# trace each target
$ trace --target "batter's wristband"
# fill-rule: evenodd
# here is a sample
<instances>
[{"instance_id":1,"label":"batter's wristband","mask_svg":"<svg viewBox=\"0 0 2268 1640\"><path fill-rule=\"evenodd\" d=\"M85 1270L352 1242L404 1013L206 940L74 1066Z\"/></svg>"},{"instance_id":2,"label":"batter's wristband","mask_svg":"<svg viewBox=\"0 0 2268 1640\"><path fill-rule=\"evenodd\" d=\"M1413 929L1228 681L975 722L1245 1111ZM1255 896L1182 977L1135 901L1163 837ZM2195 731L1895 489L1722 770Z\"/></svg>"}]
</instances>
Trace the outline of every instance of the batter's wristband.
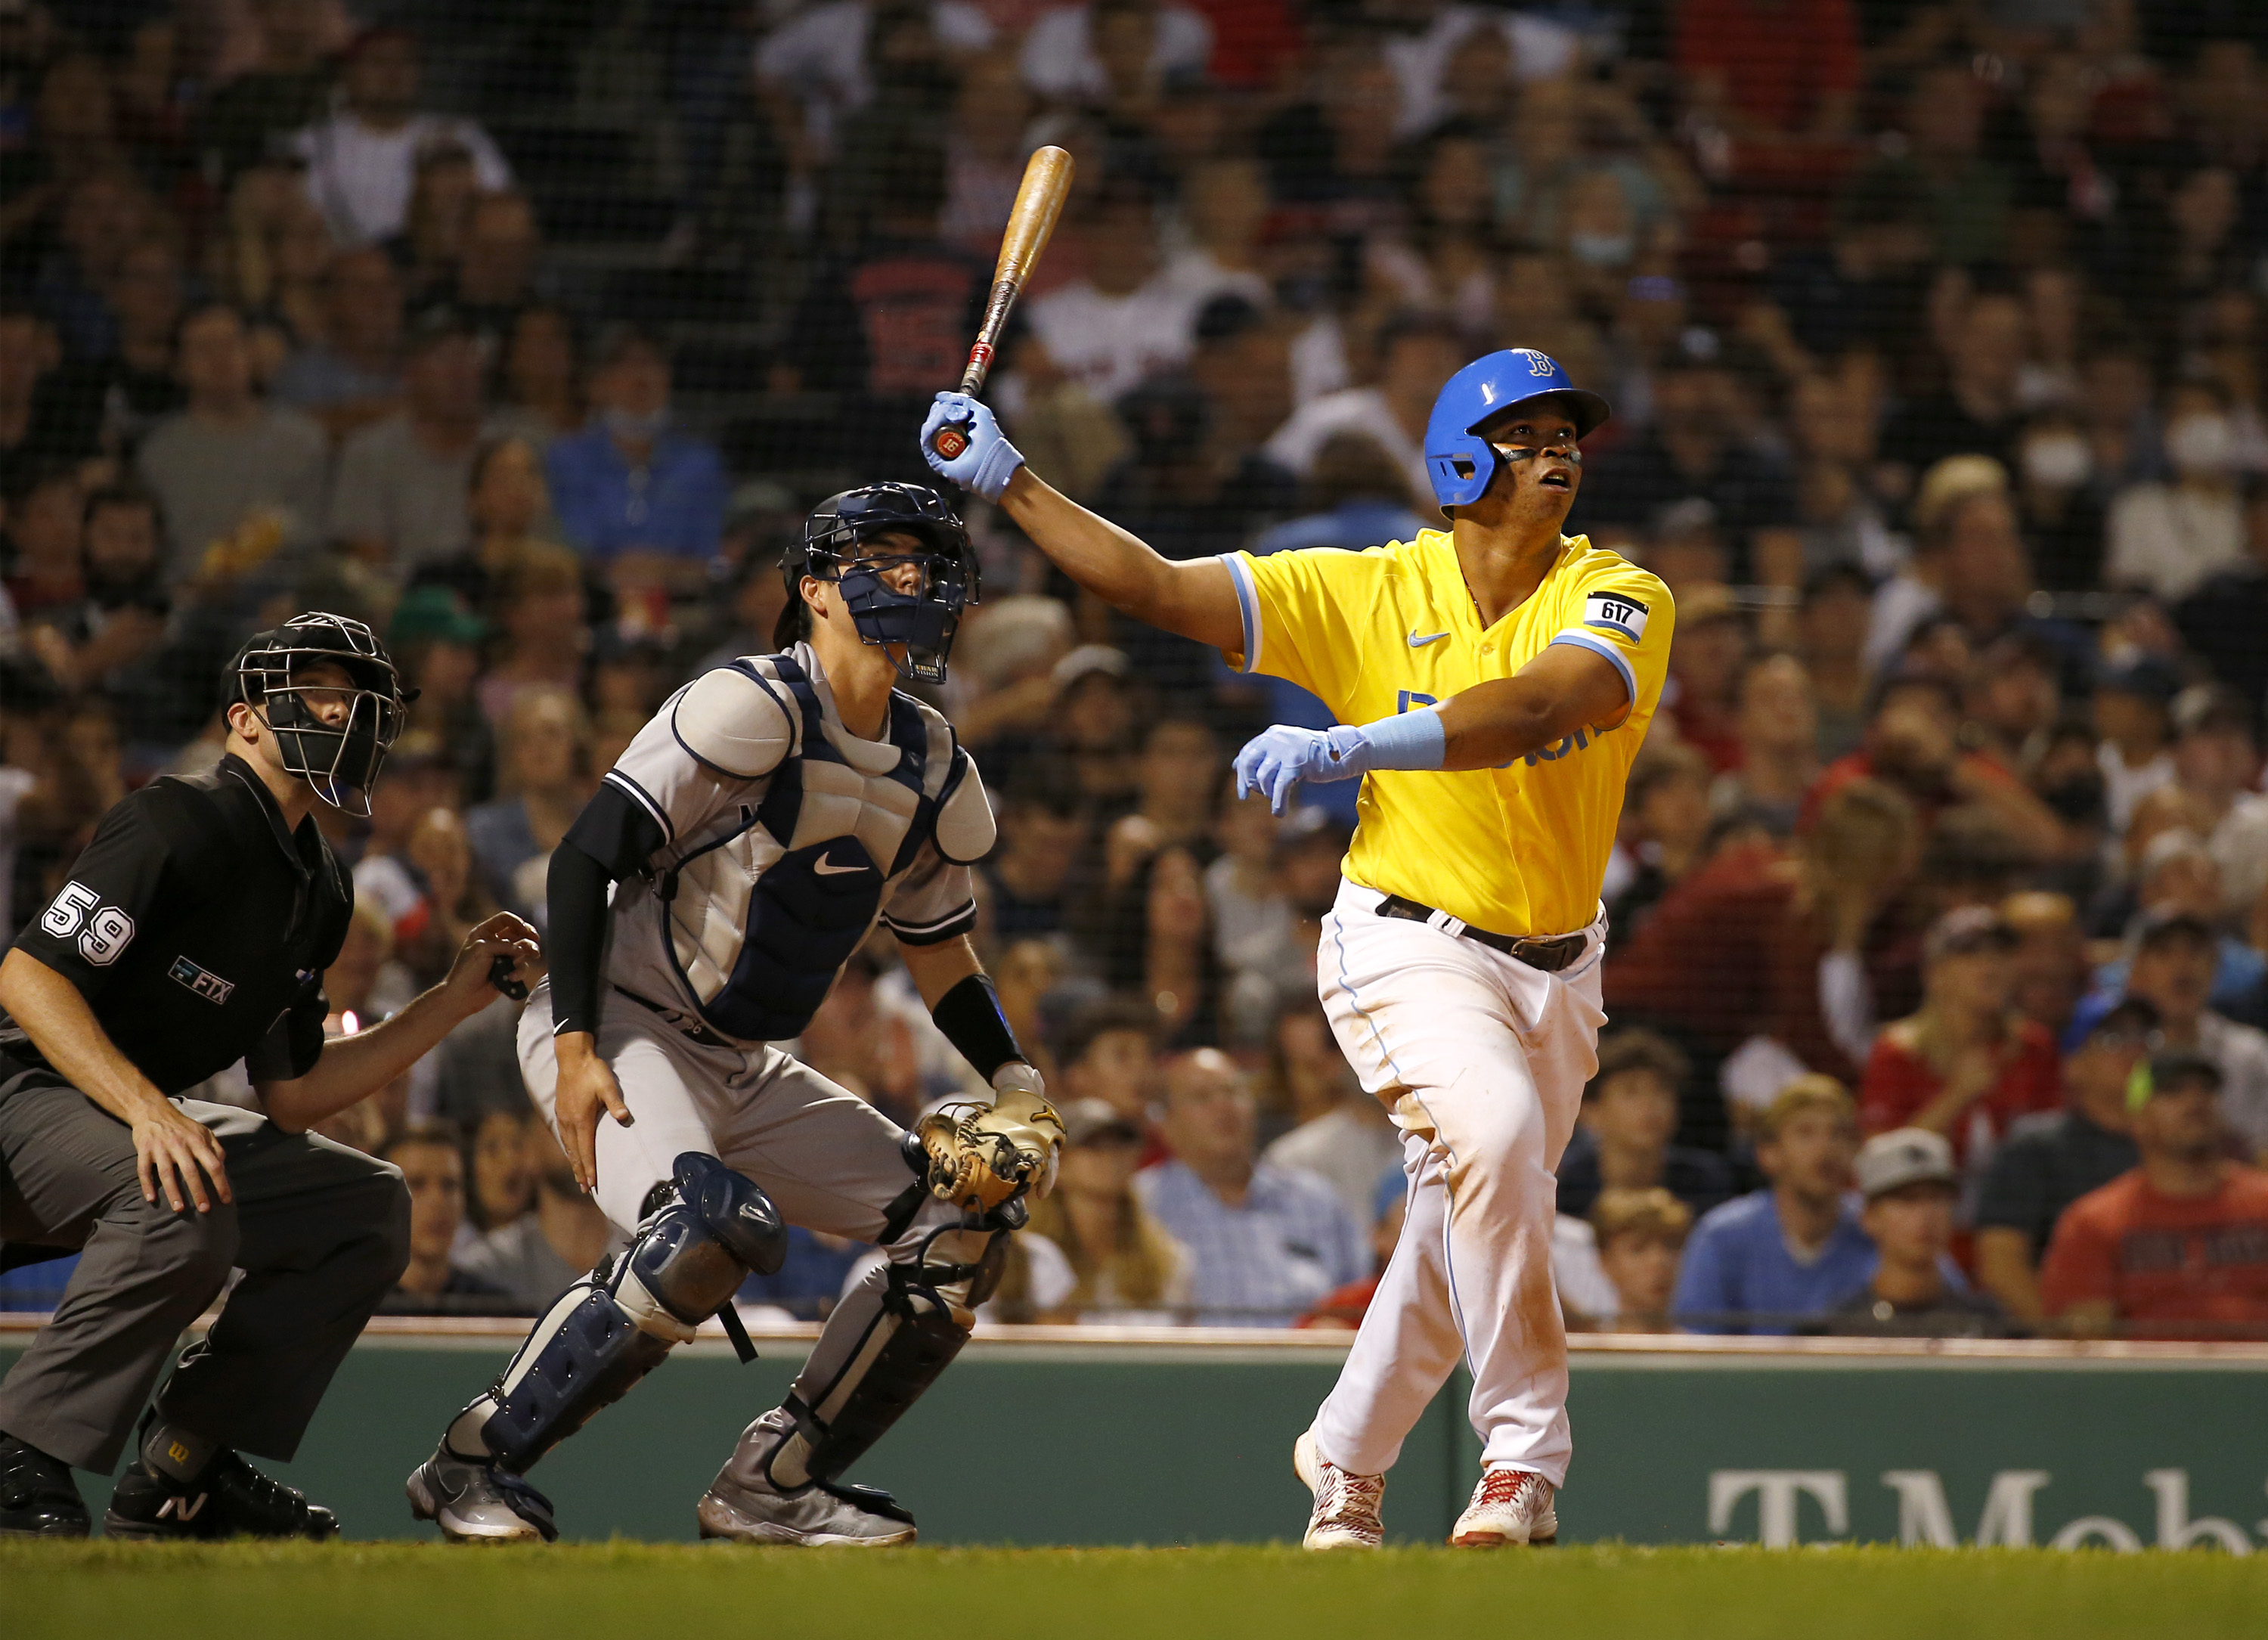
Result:
<instances>
[{"instance_id":1,"label":"batter's wristband","mask_svg":"<svg viewBox=\"0 0 2268 1640\"><path fill-rule=\"evenodd\" d=\"M949 989L932 1009L932 1019L941 1031L989 1084L1004 1064L1026 1060L1002 1009L993 980L986 974L969 975Z\"/></svg>"},{"instance_id":2,"label":"batter's wristband","mask_svg":"<svg viewBox=\"0 0 2268 1640\"><path fill-rule=\"evenodd\" d=\"M1446 728L1439 708L1428 707L1388 717L1362 728L1363 747L1359 756L1366 769L1403 770L1440 770L1446 760Z\"/></svg>"}]
</instances>

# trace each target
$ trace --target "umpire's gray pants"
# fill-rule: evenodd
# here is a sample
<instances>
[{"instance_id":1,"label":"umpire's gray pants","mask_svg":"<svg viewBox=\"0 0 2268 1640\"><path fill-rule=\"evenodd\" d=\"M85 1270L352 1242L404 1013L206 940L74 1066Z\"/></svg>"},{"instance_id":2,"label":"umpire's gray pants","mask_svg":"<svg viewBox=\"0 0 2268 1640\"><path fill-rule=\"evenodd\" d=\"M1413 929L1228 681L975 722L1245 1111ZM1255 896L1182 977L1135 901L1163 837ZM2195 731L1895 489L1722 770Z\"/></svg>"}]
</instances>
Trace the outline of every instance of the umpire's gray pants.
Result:
<instances>
[{"instance_id":1,"label":"umpire's gray pants","mask_svg":"<svg viewBox=\"0 0 2268 1640\"><path fill-rule=\"evenodd\" d=\"M408 1263L409 1198L398 1169L316 1135L290 1134L253 1112L192 1100L177 1103L222 1139L233 1200L203 1214L144 1201L129 1127L47 1072L31 1071L0 1087L0 1241L82 1249L81 1261L53 1319L0 1385L0 1429L79 1468L112 1471L180 1333L222 1292L232 1267L245 1272L208 1336L186 1350L158 1399L160 1415L186 1430L271 1459L290 1460L338 1363Z\"/></svg>"}]
</instances>

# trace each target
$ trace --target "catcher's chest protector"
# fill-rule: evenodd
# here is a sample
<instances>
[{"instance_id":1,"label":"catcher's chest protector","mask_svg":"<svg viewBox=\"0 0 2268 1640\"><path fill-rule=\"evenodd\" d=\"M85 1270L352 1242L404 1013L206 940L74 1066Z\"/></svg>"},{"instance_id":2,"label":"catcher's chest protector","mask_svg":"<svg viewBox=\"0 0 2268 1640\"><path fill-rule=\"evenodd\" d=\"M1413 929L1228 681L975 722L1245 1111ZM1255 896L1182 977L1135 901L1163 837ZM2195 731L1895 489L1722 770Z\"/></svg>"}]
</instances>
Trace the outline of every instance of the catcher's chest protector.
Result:
<instances>
[{"instance_id":1,"label":"catcher's chest protector","mask_svg":"<svg viewBox=\"0 0 2268 1640\"><path fill-rule=\"evenodd\" d=\"M716 1030L744 1041L773 1041L800 1035L880 912L893 884L914 865L924 844L935 844L939 815L969 768L943 719L902 693L891 696L887 733L896 756L829 725L818 691L794 657L779 655L736 663L764 679L799 719L795 750L770 777L761 796L719 834L695 845L662 879L660 898L667 950L679 975Z\"/></svg>"}]
</instances>

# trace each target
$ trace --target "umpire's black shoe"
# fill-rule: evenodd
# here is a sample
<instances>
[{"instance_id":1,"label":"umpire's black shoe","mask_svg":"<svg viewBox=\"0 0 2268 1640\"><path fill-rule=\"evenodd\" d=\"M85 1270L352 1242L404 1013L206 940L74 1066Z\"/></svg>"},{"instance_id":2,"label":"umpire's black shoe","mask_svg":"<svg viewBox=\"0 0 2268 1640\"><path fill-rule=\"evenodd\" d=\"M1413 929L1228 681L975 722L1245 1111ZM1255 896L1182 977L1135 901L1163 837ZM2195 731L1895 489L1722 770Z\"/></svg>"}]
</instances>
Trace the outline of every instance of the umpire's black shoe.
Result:
<instances>
[{"instance_id":1,"label":"umpire's black shoe","mask_svg":"<svg viewBox=\"0 0 2268 1640\"><path fill-rule=\"evenodd\" d=\"M90 1533L90 1516L68 1466L14 1437L0 1436L0 1537L84 1538Z\"/></svg>"},{"instance_id":2,"label":"umpire's black shoe","mask_svg":"<svg viewBox=\"0 0 2268 1640\"><path fill-rule=\"evenodd\" d=\"M180 1483L136 1462L120 1478L105 1516L106 1534L121 1539L206 1540L243 1536L276 1539L301 1538L322 1541L338 1535L338 1522L331 1510L309 1503L304 1494L259 1472L234 1452L224 1451L194 1483Z\"/></svg>"}]
</instances>

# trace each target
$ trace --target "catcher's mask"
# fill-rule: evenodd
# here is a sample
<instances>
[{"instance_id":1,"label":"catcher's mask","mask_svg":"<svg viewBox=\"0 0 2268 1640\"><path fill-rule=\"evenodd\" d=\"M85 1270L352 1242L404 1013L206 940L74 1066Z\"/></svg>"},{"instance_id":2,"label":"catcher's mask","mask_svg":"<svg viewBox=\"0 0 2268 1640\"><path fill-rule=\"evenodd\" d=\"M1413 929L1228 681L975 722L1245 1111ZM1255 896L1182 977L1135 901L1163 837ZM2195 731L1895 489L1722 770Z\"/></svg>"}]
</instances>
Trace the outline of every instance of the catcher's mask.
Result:
<instances>
[{"instance_id":1,"label":"catcher's mask","mask_svg":"<svg viewBox=\"0 0 2268 1640\"><path fill-rule=\"evenodd\" d=\"M251 639L235 658L225 683L230 703L240 701L260 713L274 736L284 770L308 781L319 798L348 813L364 816L387 751L400 734L413 691L403 693L395 666L370 627L357 619L311 611ZM302 697L306 670L326 661L344 670L350 681L347 686L317 685L343 698L344 710L332 720Z\"/></svg>"},{"instance_id":2,"label":"catcher's mask","mask_svg":"<svg viewBox=\"0 0 2268 1640\"><path fill-rule=\"evenodd\" d=\"M821 503L807 519L803 542L789 548L781 563L790 600L781 626L783 646L808 629L799 585L804 574L836 582L857 631L865 644L903 646L892 659L902 676L935 684L945 681L949 654L964 606L979 601L979 572L964 523L938 492L924 485L891 482L846 491ZM909 562L921 568L921 585L912 592L900 591L885 578L885 572ZM922 550L911 552L886 545L875 554L860 550L865 544L893 533L920 542Z\"/></svg>"}]
</instances>

